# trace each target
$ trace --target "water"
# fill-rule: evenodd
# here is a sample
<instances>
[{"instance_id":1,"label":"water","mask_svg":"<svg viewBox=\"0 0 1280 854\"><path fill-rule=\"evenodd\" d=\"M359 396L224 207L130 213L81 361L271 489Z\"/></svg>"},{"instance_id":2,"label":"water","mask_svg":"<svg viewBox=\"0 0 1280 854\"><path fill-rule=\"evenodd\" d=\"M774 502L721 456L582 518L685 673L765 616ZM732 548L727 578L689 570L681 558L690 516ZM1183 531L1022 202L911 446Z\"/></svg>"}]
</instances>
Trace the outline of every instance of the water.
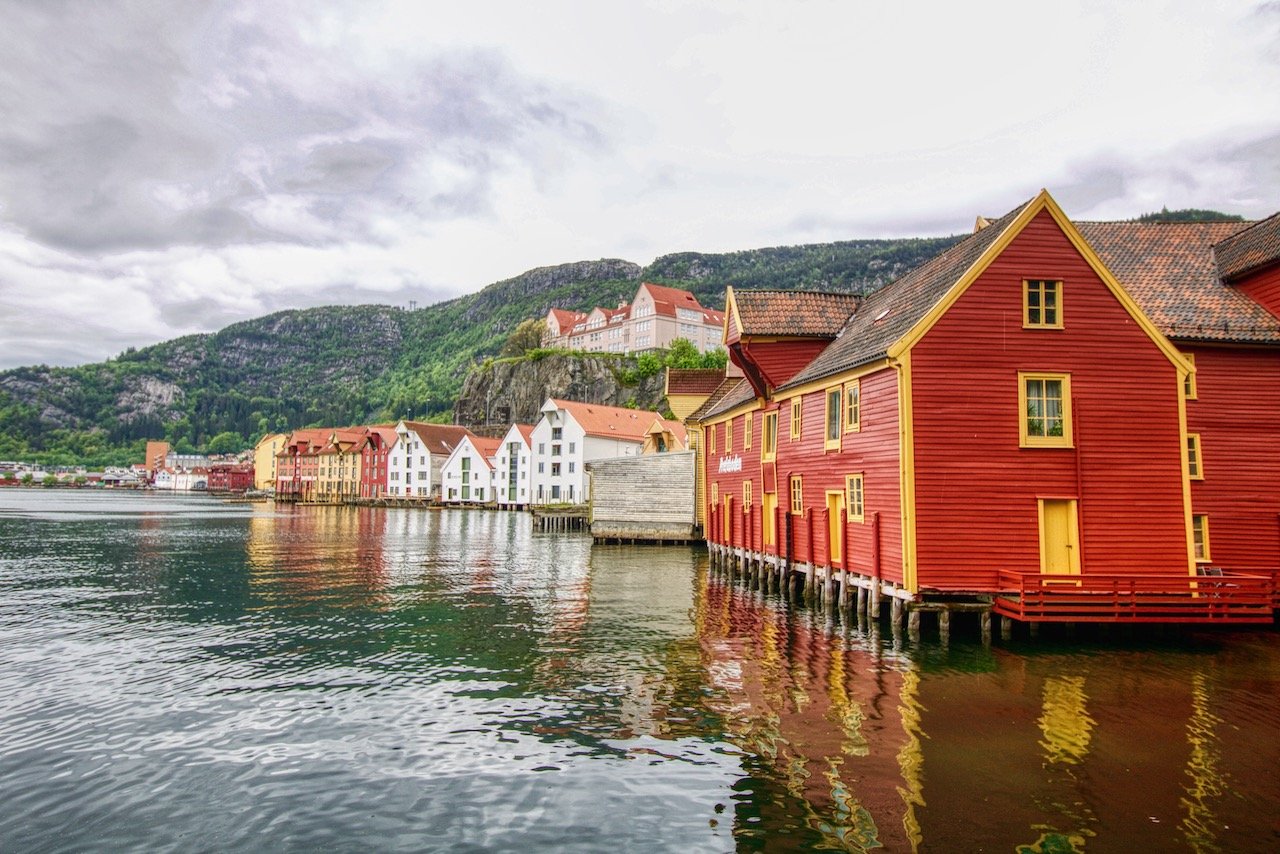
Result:
<instances>
[{"instance_id":1,"label":"water","mask_svg":"<svg viewBox=\"0 0 1280 854\"><path fill-rule=\"evenodd\" d=\"M1280 656L1275 632L1088 632L985 646L961 623L946 646L927 630L918 645L732 586L707 571L705 554L685 548L594 547L584 537L533 533L522 514L221 504L209 498L0 489L0 850L599 850L1268 851L1280 849Z\"/></svg>"}]
</instances>

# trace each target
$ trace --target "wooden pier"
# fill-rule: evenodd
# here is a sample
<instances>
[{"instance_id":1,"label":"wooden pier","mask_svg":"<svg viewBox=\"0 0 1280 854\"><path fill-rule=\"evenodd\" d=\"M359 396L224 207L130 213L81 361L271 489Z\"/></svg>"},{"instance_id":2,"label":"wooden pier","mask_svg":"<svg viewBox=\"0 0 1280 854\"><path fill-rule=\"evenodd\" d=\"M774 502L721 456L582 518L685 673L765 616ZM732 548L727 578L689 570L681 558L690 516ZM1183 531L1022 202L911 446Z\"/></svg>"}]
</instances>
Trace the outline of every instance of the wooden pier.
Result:
<instances>
[{"instance_id":1,"label":"wooden pier","mask_svg":"<svg viewBox=\"0 0 1280 854\"><path fill-rule=\"evenodd\" d=\"M531 510L534 532L587 532L589 525L589 509L587 505L552 506L535 506Z\"/></svg>"}]
</instances>

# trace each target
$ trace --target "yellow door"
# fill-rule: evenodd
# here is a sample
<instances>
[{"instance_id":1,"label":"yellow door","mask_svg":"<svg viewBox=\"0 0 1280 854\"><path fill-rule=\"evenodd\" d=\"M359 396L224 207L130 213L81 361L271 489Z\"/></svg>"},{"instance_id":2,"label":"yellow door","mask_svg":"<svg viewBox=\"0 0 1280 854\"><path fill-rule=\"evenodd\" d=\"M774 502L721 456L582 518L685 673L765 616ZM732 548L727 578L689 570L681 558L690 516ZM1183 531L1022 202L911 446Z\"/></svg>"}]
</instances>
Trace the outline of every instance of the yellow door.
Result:
<instances>
[{"instance_id":1,"label":"yellow door","mask_svg":"<svg viewBox=\"0 0 1280 854\"><path fill-rule=\"evenodd\" d=\"M830 546L829 563L833 565L842 561L843 552L844 526L842 522L844 507L844 492L827 492L826 497L828 516L828 534Z\"/></svg>"},{"instance_id":2,"label":"yellow door","mask_svg":"<svg viewBox=\"0 0 1280 854\"><path fill-rule=\"evenodd\" d=\"M1080 575L1077 501L1060 499L1041 499L1041 571L1045 574L1068 575Z\"/></svg>"},{"instance_id":3,"label":"yellow door","mask_svg":"<svg viewBox=\"0 0 1280 854\"><path fill-rule=\"evenodd\" d=\"M730 545L734 545L732 541L732 496L727 495L723 497L722 529L723 543Z\"/></svg>"},{"instance_id":4,"label":"yellow door","mask_svg":"<svg viewBox=\"0 0 1280 854\"><path fill-rule=\"evenodd\" d=\"M776 493L764 492L762 496L762 526L763 542L765 546L773 546L776 542L775 522L777 498Z\"/></svg>"}]
</instances>

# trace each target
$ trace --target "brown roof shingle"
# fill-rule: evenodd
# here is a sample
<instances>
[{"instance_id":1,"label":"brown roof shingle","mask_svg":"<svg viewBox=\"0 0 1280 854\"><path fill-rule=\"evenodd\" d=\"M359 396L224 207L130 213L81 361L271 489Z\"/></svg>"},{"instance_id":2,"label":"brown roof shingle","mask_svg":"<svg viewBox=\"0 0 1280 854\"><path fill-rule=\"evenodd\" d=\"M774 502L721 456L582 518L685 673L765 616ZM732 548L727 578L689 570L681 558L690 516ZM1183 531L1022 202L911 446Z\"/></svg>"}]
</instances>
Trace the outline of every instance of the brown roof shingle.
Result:
<instances>
[{"instance_id":1,"label":"brown roof shingle","mask_svg":"<svg viewBox=\"0 0 1280 854\"><path fill-rule=\"evenodd\" d=\"M740 291L734 290L734 300L742 326L741 335L795 336L800 337L835 337L846 320L858 309L859 297L851 294L802 291L756 290Z\"/></svg>"},{"instance_id":2,"label":"brown roof shingle","mask_svg":"<svg viewBox=\"0 0 1280 854\"><path fill-rule=\"evenodd\" d=\"M1075 225L1116 278L1163 334L1178 339L1251 343L1280 343L1280 320L1243 294L1221 281L1213 247L1250 228L1250 223L1232 222L1080 222Z\"/></svg>"},{"instance_id":3,"label":"brown roof shingle","mask_svg":"<svg viewBox=\"0 0 1280 854\"><path fill-rule=\"evenodd\" d=\"M725 376L723 369L684 369L668 368L666 380L666 394L671 395L686 395L711 394L719 387Z\"/></svg>"},{"instance_id":4,"label":"brown roof shingle","mask_svg":"<svg viewBox=\"0 0 1280 854\"><path fill-rule=\"evenodd\" d=\"M1229 281L1257 269L1280 261L1280 212L1240 230L1217 244L1214 248L1219 273L1223 279Z\"/></svg>"}]
</instances>

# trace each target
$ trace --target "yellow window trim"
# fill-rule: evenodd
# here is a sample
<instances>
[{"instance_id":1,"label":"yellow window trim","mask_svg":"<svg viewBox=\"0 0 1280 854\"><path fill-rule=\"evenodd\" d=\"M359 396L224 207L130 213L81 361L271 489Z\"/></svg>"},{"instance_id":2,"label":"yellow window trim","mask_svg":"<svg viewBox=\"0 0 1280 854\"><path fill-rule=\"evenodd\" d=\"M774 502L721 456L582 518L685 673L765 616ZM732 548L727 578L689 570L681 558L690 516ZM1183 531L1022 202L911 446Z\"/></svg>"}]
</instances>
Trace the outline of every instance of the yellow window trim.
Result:
<instances>
[{"instance_id":1,"label":"yellow window trim","mask_svg":"<svg viewBox=\"0 0 1280 854\"><path fill-rule=\"evenodd\" d=\"M1068 448L1074 447L1071 402L1071 375L1067 373L1035 372L1020 372L1018 374L1018 407L1019 441L1020 447L1045 447ZM1027 430L1028 412L1027 385L1028 381L1060 381L1062 385L1062 412L1063 430L1061 436L1038 436L1030 435Z\"/></svg>"},{"instance_id":2,"label":"yellow window trim","mask_svg":"<svg viewBox=\"0 0 1280 854\"><path fill-rule=\"evenodd\" d=\"M1059 279L1022 279L1023 314L1023 329L1063 329L1063 308L1062 304L1063 290L1063 281ZM1055 319L1054 323L1034 322L1030 318L1031 310L1030 299L1033 283L1040 285L1041 304L1039 308L1043 318L1045 285L1053 285Z\"/></svg>"},{"instance_id":3,"label":"yellow window trim","mask_svg":"<svg viewBox=\"0 0 1280 854\"><path fill-rule=\"evenodd\" d=\"M1199 533L1201 542L1203 546L1203 554L1194 558L1197 564L1212 563L1210 544L1209 525L1208 515L1204 514L1193 514L1192 518L1193 540L1193 556L1194 554L1194 534Z\"/></svg>"},{"instance_id":4,"label":"yellow window trim","mask_svg":"<svg viewBox=\"0 0 1280 854\"><path fill-rule=\"evenodd\" d=\"M846 475L845 504L848 521L853 522L865 522L865 479L863 473Z\"/></svg>"},{"instance_id":5,"label":"yellow window trim","mask_svg":"<svg viewBox=\"0 0 1280 854\"><path fill-rule=\"evenodd\" d=\"M1188 433L1186 450L1189 476L1192 480L1204 480L1204 466L1199 433Z\"/></svg>"},{"instance_id":6,"label":"yellow window trim","mask_svg":"<svg viewBox=\"0 0 1280 854\"><path fill-rule=\"evenodd\" d=\"M841 440L843 432L843 412L844 392L842 386L835 386L824 390L824 420L823 424L824 436L824 451L839 451L841 447ZM831 409L833 395L836 403L836 413L835 434L834 438L830 435L832 414Z\"/></svg>"},{"instance_id":7,"label":"yellow window trim","mask_svg":"<svg viewBox=\"0 0 1280 854\"><path fill-rule=\"evenodd\" d=\"M860 379L855 378L844 385L843 390L844 418L843 432L860 432L861 421L860 417L861 409ZM851 391L857 399L856 405L851 406L849 401Z\"/></svg>"},{"instance_id":8,"label":"yellow window trim","mask_svg":"<svg viewBox=\"0 0 1280 854\"><path fill-rule=\"evenodd\" d=\"M716 454L716 444L717 446L716 438L718 430L718 424L710 424L708 430L708 454Z\"/></svg>"},{"instance_id":9,"label":"yellow window trim","mask_svg":"<svg viewBox=\"0 0 1280 854\"><path fill-rule=\"evenodd\" d=\"M792 475L789 482L789 491L790 511L791 515L803 515L804 506L803 497L803 480L801 475Z\"/></svg>"},{"instance_id":10,"label":"yellow window trim","mask_svg":"<svg viewBox=\"0 0 1280 854\"><path fill-rule=\"evenodd\" d=\"M1198 398L1197 379L1195 365L1195 354L1191 353L1181 353L1191 367L1191 371L1187 375L1184 381L1184 391L1185 399L1190 400L1194 400Z\"/></svg>"},{"instance_id":11,"label":"yellow window trim","mask_svg":"<svg viewBox=\"0 0 1280 854\"><path fill-rule=\"evenodd\" d=\"M731 418L725 422L725 440L724 453L729 454L733 453L733 419Z\"/></svg>"},{"instance_id":12,"label":"yellow window trim","mask_svg":"<svg viewBox=\"0 0 1280 854\"><path fill-rule=\"evenodd\" d=\"M749 450L752 448L754 423L753 412L747 411L744 415L744 433L743 438L744 446L744 450Z\"/></svg>"},{"instance_id":13,"label":"yellow window trim","mask_svg":"<svg viewBox=\"0 0 1280 854\"><path fill-rule=\"evenodd\" d=\"M790 431L790 439L794 441L802 438L803 420L803 396L796 396L791 399L791 413L789 429Z\"/></svg>"},{"instance_id":14,"label":"yellow window trim","mask_svg":"<svg viewBox=\"0 0 1280 854\"><path fill-rule=\"evenodd\" d=\"M744 511L750 509L752 505L752 480L744 480L742 485L743 491L743 496L742 501Z\"/></svg>"},{"instance_id":15,"label":"yellow window trim","mask_svg":"<svg viewBox=\"0 0 1280 854\"><path fill-rule=\"evenodd\" d=\"M778 438L777 434L778 430L779 411L775 410L764 412L762 418L761 462L770 462L776 460L777 444ZM772 422L772 433L773 441L771 450L768 440L770 422Z\"/></svg>"}]
</instances>

